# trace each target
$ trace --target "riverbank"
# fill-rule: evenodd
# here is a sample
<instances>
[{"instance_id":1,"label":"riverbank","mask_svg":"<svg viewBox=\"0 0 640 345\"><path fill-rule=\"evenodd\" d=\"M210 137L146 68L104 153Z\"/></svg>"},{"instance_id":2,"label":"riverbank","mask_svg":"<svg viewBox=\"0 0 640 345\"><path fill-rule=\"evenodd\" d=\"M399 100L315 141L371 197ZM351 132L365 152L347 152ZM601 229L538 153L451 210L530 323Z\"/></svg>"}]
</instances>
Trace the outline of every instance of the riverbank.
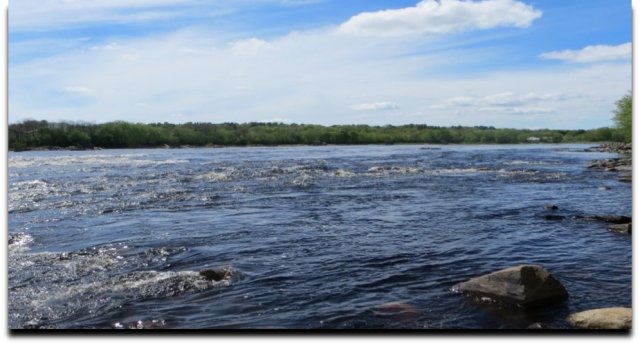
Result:
<instances>
[{"instance_id":1,"label":"riverbank","mask_svg":"<svg viewBox=\"0 0 640 345\"><path fill-rule=\"evenodd\" d=\"M111 148L137 148L160 147L167 145L171 147L192 146L202 147L207 145L236 146L319 145L329 144L344 145L390 144L493 144L601 142L623 140L619 129L603 128L587 130L529 129L497 128L489 126L464 127L460 126L443 127L418 124L374 126L368 125L334 125L328 126L305 124L261 123L186 123L182 124L160 123L150 124L119 122L99 124L79 124L59 122L35 121L27 121L9 125L8 147L15 150L21 150L38 147Z\"/></svg>"}]
</instances>

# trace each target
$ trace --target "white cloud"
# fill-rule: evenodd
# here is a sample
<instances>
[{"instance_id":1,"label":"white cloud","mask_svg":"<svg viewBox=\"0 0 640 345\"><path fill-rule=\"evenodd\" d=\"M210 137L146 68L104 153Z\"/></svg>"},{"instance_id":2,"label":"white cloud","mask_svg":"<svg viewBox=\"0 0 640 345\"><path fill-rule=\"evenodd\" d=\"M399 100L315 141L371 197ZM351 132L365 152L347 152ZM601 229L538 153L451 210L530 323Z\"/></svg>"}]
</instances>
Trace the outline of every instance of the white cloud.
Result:
<instances>
[{"instance_id":1,"label":"white cloud","mask_svg":"<svg viewBox=\"0 0 640 345\"><path fill-rule=\"evenodd\" d=\"M553 93L539 94L533 93L519 94L512 92L502 92L480 97L467 97L465 96L455 97L445 100L443 107L447 105L469 107L516 107L544 101L554 101L570 99L570 96L564 93L557 92Z\"/></svg>"},{"instance_id":2,"label":"white cloud","mask_svg":"<svg viewBox=\"0 0 640 345\"><path fill-rule=\"evenodd\" d=\"M578 95L570 95L564 92L542 93L532 93L500 92L491 94L484 96L458 96L447 99L441 104L431 105L430 109L440 110L440 109L460 112L464 109L467 114L470 110L476 113L488 113L514 115L549 115L557 113L555 107L562 107L562 103L570 102L574 100L584 98Z\"/></svg>"},{"instance_id":3,"label":"white cloud","mask_svg":"<svg viewBox=\"0 0 640 345\"><path fill-rule=\"evenodd\" d=\"M266 41L255 38L246 39L235 41L230 44L231 54L237 57L255 57L259 54L261 50L268 49L271 45Z\"/></svg>"},{"instance_id":4,"label":"white cloud","mask_svg":"<svg viewBox=\"0 0 640 345\"><path fill-rule=\"evenodd\" d=\"M361 13L352 17L340 26L338 31L345 34L369 36L388 37L411 35L421 35L442 34L479 29L488 29L498 27L529 27L533 21L541 16L542 12L521 2L513 0L492 0L476 1L454 0L423 0L415 6L405 8Z\"/></svg>"},{"instance_id":5,"label":"white cloud","mask_svg":"<svg viewBox=\"0 0 640 345\"><path fill-rule=\"evenodd\" d=\"M457 69L460 59L483 56L465 48L465 52L437 49L430 54L412 55L412 45L396 40L364 40L346 35L335 35L331 30L294 33L268 41L249 38L245 40L225 39L206 30L185 30L178 32L115 40L106 45L115 49L70 49L59 55L16 63L9 66L10 121L18 121L27 117L50 120L155 122L160 121L251 122L266 119L286 119L291 122L324 124L365 123L376 125L418 123L437 125L489 125L508 127L590 128L610 125L612 105L631 87L631 67L629 63L547 67L521 71L488 71L473 74L457 73L455 77L441 71ZM239 41L249 47L258 46L250 58L237 58ZM69 88L92 90L90 94L70 93ZM392 111L372 111L377 108L394 108Z\"/></svg>"},{"instance_id":6,"label":"white cloud","mask_svg":"<svg viewBox=\"0 0 640 345\"><path fill-rule=\"evenodd\" d=\"M385 102L376 102L356 104L351 106L352 109L360 111L367 111L386 110L390 110L399 109L398 105L396 104L397 103L384 101Z\"/></svg>"},{"instance_id":7,"label":"white cloud","mask_svg":"<svg viewBox=\"0 0 640 345\"><path fill-rule=\"evenodd\" d=\"M631 42L613 46L611 45L598 45L588 46L579 50L566 50L549 52L540 54L540 59L559 60L574 63L592 63L621 60L626 61L631 61L632 46Z\"/></svg>"}]
</instances>

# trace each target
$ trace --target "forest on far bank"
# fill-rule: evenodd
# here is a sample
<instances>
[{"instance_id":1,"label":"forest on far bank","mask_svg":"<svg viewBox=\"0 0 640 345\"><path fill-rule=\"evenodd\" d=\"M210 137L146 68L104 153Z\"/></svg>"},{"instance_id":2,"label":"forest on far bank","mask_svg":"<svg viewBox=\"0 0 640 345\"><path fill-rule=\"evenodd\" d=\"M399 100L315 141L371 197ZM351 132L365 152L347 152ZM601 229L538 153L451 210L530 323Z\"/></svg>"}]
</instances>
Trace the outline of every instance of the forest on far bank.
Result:
<instances>
[{"instance_id":1,"label":"forest on far bank","mask_svg":"<svg viewBox=\"0 0 640 345\"><path fill-rule=\"evenodd\" d=\"M237 146L314 145L337 144L344 145L367 144L397 144L414 143L437 144L502 144L525 143L555 143L628 141L629 137L622 128L602 128L587 130L547 130L508 129L481 126L469 127L458 126L448 127L431 126L422 124L411 124L398 126L341 125L327 126L304 124L260 123L186 123L182 124L160 123L145 124L124 122L120 121L100 124L28 120L18 123L10 124L8 130L9 150L23 150L37 148L74 148L78 149L105 148L139 148L168 146L172 147L189 146Z\"/></svg>"}]
</instances>

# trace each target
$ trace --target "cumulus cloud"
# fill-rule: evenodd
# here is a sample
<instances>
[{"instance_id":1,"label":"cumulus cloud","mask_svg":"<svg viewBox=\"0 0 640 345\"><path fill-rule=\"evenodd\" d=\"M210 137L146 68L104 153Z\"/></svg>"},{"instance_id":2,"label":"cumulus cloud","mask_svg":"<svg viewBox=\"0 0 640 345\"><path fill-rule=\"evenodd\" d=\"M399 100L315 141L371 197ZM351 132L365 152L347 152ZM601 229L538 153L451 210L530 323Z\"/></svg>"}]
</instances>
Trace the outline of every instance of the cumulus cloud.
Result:
<instances>
[{"instance_id":1,"label":"cumulus cloud","mask_svg":"<svg viewBox=\"0 0 640 345\"><path fill-rule=\"evenodd\" d=\"M531 6L515 0L492 0L476 1L454 0L423 0L415 6L405 8L361 13L352 17L338 28L338 32L351 35L388 37L412 35L425 35L442 34L479 29L487 29L499 27L529 27L533 21L541 16L542 12L535 9Z\"/></svg>"},{"instance_id":2,"label":"cumulus cloud","mask_svg":"<svg viewBox=\"0 0 640 345\"><path fill-rule=\"evenodd\" d=\"M360 111L367 111L386 110L390 110L399 109L398 105L396 104L397 103L384 101L385 102L376 102L356 104L351 106L352 109Z\"/></svg>"},{"instance_id":3,"label":"cumulus cloud","mask_svg":"<svg viewBox=\"0 0 640 345\"><path fill-rule=\"evenodd\" d=\"M570 50L554 51L541 54L539 58L551 60L558 60L573 63L592 63L623 60L624 61L631 61L632 46L631 42L613 46L611 45L594 45L585 47L579 50Z\"/></svg>"}]
</instances>

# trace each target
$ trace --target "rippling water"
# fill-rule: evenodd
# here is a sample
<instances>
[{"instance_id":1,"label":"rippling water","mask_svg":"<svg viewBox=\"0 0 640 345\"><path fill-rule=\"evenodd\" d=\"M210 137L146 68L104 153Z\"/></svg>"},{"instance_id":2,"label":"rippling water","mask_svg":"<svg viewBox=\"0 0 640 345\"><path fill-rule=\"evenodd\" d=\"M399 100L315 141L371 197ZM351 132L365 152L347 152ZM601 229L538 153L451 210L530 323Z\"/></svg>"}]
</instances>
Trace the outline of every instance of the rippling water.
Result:
<instances>
[{"instance_id":1,"label":"rippling water","mask_svg":"<svg viewBox=\"0 0 640 345\"><path fill-rule=\"evenodd\" d=\"M453 146L355 146L124 150L81 152L22 152L9 154L9 327L14 328L408 328L522 328L533 322L544 322L556 327L566 327L563 320L569 313L591 308L631 304L631 237L608 232L604 223L575 219L546 221L544 204L557 204L560 214L602 214L631 215L631 184L616 181L616 173L586 170L587 161L616 155L583 151L587 145ZM523 263L544 264L566 287L570 294L568 302L536 311L522 312L477 306L449 290L452 285L481 274ZM209 280L197 272L222 267L227 273L222 280Z\"/></svg>"}]
</instances>

